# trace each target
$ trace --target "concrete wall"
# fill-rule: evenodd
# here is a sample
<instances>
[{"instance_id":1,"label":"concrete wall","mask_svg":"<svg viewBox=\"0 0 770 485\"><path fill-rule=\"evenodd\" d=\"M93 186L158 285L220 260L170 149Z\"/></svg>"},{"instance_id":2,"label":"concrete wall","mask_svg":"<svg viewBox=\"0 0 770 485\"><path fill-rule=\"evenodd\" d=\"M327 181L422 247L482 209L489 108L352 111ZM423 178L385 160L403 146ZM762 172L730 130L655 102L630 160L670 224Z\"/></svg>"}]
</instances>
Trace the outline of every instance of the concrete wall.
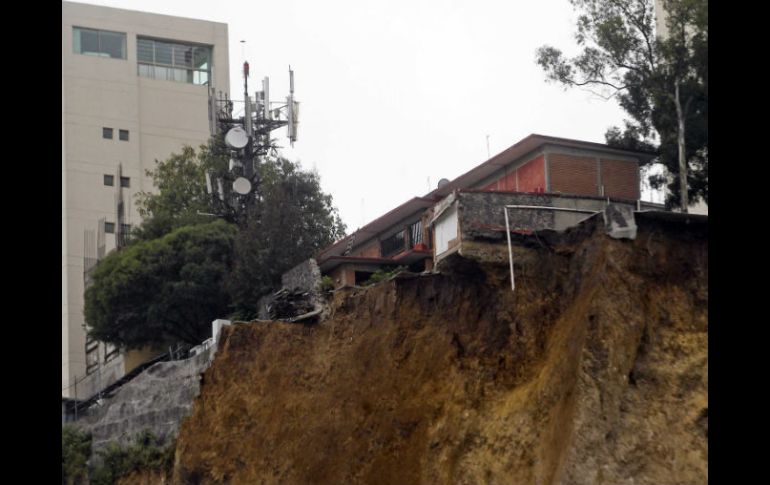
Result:
<instances>
[{"instance_id":1,"label":"concrete wall","mask_svg":"<svg viewBox=\"0 0 770 485\"><path fill-rule=\"evenodd\" d=\"M122 165L122 175L130 178L130 187L122 189L126 208L126 223L136 225L141 220L133 199L138 192L155 190L144 170L154 168L156 159L163 160L186 144L194 146L205 143L209 136L208 105L208 86L138 77L137 36L146 36L213 46L212 76L214 89L229 92L228 30L226 24L68 2L62 3L62 396L74 396L74 381L86 375L85 339L83 309L84 277L84 230L96 232L99 218L116 223L116 196L121 183L117 178L118 163ZM73 27L91 28L126 33L126 59L118 59L77 54L73 48ZM106 233L106 252L115 247L115 235ZM102 127L114 128L113 139L102 138ZM116 176L113 187L104 185L104 174ZM129 131L129 141L119 140L118 133L121 128ZM104 358L103 346L100 350L100 363Z\"/></svg>"},{"instance_id":2,"label":"concrete wall","mask_svg":"<svg viewBox=\"0 0 770 485\"><path fill-rule=\"evenodd\" d=\"M114 441L123 446L131 444L136 435L147 429L167 442L176 437L181 420L190 413L193 401L200 391L200 375L210 364L216 348L213 346L194 357L186 360L156 363L119 389L113 397L90 409L86 417L74 423L77 427L92 434L92 450L95 454L106 447L109 442Z\"/></svg>"},{"instance_id":3,"label":"concrete wall","mask_svg":"<svg viewBox=\"0 0 770 485\"><path fill-rule=\"evenodd\" d=\"M585 197L544 194L534 194L491 192L461 192L457 193L459 230L461 242L471 239L479 239L500 240L505 239L505 222L504 205L520 205L554 207L585 210L598 212L604 210L607 205L606 199ZM590 213L557 211L542 209L509 209L508 214L511 231L522 231L526 232L547 229L561 231L578 224L592 215ZM636 204L613 201L619 205L632 210L636 209Z\"/></svg>"},{"instance_id":4,"label":"concrete wall","mask_svg":"<svg viewBox=\"0 0 770 485\"><path fill-rule=\"evenodd\" d=\"M315 259L310 258L284 273L281 278L281 287L290 290L300 289L311 293L311 299L316 309L320 306L322 297L320 289L322 274ZM269 294L262 297L259 301L258 306L259 310L258 317L265 320L270 319L267 310L267 306L270 305L274 298L273 294ZM280 288L275 289L277 292Z\"/></svg>"},{"instance_id":5,"label":"concrete wall","mask_svg":"<svg viewBox=\"0 0 770 485\"><path fill-rule=\"evenodd\" d=\"M317 294L321 283L321 272L315 260L311 258L299 264L282 275L281 279L282 287L289 289L294 289L299 288Z\"/></svg>"}]
</instances>

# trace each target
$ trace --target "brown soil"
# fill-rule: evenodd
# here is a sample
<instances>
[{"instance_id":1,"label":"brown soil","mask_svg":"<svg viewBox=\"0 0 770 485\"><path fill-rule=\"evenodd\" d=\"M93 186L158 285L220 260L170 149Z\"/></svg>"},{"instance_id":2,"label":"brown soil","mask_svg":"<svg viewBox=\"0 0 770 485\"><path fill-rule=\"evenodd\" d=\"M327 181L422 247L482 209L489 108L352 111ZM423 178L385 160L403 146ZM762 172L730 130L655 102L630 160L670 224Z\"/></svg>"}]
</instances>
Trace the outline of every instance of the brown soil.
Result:
<instances>
[{"instance_id":1,"label":"brown soil","mask_svg":"<svg viewBox=\"0 0 770 485\"><path fill-rule=\"evenodd\" d=\"M203 376L202 389L191 416L183 422L178 440L173 484L614 484L698 484L707 482L707 395L708 241L704 230L647 222L634 241L612 240L591 224L562 238L529 237L516 251L517 291L511 292L507 262L481 265L457 258L445 264L443 274L386 282L370 288L335 293L330 317L320 324L256 323L225 327L216 360ZM477 253L500 253L501 245L478 243Z\"/></svg>"}]
</instances>

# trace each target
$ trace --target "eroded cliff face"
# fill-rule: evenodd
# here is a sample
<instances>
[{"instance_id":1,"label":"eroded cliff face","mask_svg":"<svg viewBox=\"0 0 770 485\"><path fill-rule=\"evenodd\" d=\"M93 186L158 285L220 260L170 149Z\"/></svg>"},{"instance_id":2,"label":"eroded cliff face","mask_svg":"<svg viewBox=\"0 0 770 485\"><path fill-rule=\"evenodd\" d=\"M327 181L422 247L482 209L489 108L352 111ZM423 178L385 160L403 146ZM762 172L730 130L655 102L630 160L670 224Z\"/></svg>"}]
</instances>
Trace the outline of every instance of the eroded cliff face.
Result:
<instances>
[{"instance_id":1,"label":"eroded cliff face","mask_svg":"<svg viewBox=\"0 0 770 485\"><path fill-rule=\"evenodd\" d=\"M517 291L511 291L505 245L478 242L479 253L497 254L487 264L456 258L445 262L442 274L394 280L368 288L335 293L329 318L319 324L257 323L225 327L214 364L203 375L201 392L178 437L173 484L295 484L694 484L707 482L707 335L708 257L707 228L683 224L641 220L635 241L609 239L595 221L563 236L521 238L515 251Z\"/></svg>"}]
</instances>

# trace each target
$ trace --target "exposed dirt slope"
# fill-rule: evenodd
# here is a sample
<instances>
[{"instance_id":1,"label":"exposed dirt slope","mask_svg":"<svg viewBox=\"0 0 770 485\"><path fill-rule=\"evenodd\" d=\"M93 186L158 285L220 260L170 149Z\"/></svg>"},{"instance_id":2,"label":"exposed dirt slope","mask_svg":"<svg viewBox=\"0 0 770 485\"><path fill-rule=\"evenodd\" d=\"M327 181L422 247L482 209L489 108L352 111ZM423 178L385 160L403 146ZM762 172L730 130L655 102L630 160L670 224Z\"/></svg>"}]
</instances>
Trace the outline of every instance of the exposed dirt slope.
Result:
<instances>
[{"instance_id":1,"label":"exposed dirt slope","mask_svg":"<svg viewBox=\"0 0 770 485\"><path fill-rule=\"evenodd\" d=\"M615 241L590 224L562 238L534 239L516 251L517 289L511 293L507 263L478 265L459 259L448 265L449 274L391 281L371 288L336 293L330 318L316 327L279 322L226 327L218 355L203 379L201 394L180 430L173 483L302 484L694 484L707 482L707 343L708 247L706 229L649 222L641 223L636 241ZM490 253L501 248L490 244Z\"/></svg>"}]
</instances>

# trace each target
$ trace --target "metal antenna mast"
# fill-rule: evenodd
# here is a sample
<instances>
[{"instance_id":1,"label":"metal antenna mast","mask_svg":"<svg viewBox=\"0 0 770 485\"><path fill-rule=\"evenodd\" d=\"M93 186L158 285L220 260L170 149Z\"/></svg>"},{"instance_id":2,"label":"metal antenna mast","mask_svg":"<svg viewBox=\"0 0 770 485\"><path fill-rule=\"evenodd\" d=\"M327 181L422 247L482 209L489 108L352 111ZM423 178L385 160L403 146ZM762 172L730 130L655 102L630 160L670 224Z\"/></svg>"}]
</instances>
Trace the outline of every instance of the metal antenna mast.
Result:
<instances>
[{"instance_id":1,"label":"metal antenna mast","mask_svg":"<svg viewBox=\"0 0 770 485\"><path fill-rule=\"evenodd\" d=\"M274 145L270 135L273 130L286 126L288 130L287 136L292 146L297 139L298 112L299 104L294 98L294 81L293 72L289 65L290 92L285 104L276 108L271 108L269 78L265 77L262 82L262 91L256 91L253 101L249 95L248 80L250 74L248 62L244 60L243 66L244 86L244 114L242 118L233 118L233 102L221 95L217 99L211 90L210 110L212 121L212 135L222 133L226 144L231 151L231 159L228 174L207 174L207 188L210 194L221 207L218 215L237 220L244 216L246 206L255 200L256 196L254 190L260 181L259 171L260 159L266 158L270 152L280 147Z\"/></svg>"}]
</instances>

